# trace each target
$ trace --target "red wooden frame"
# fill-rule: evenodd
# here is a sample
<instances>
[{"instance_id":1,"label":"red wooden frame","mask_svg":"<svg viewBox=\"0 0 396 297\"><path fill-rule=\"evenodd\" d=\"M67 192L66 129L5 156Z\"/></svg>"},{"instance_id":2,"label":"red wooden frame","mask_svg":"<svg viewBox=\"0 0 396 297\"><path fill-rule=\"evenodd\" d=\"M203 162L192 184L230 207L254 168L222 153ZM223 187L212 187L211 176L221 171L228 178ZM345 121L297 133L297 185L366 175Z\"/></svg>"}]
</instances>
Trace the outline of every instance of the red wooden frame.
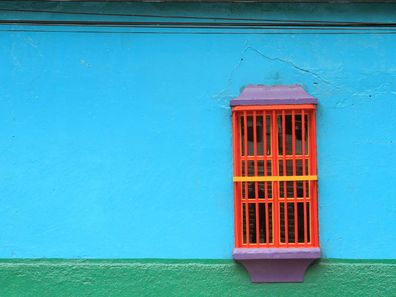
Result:
<instances>
[{"instance_id":1,"label":"red wooden frame","mask_svg":"<svg viewBox=\"0 0 396 297\"><path fill-rule=\"evenodd\" d=\"M317 205L316 121L316 104L290 104L288 105L236 106L232 107L232 119L234 162L234 198L235 220L235 248L252 248L319 247ZM297 153L297 127L300 132L300 151ZM286 135L287 118L291 126L291 134ZM249 197L249 186L254 193L254 197ZM259 191L262 187L263 196L259 197ZM262 135L258 135L259 127L261 125ZM259 149L258 142L264 147ZM291 151L287 151L291 142ZM288 196L288 187L292 195ZM259 156L258 150L264 152ZM252 145L254 150L249 151ZM298 124L297 118L301 119ZM304 217L299 219L299 215Z\"/></svg>"}]
</instances>

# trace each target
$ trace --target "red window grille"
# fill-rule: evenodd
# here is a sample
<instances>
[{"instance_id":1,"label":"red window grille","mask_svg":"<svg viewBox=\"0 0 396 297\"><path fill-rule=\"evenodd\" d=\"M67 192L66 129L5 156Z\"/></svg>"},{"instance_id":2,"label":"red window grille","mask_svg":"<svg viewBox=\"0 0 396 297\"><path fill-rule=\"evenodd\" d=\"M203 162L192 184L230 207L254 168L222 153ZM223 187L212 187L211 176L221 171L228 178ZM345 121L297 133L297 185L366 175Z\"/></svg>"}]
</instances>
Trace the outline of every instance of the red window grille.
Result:
<instances>
[{"instance_id":1,"label":"red window grille","mask_svg":"<svg viewBox=\"0 0 396 297\"><path fill-rule=\"evenodd\" d=\"M281 104L279 105L245 105L232 107L232 119L234 162L235 244L236 248L261 248L318 247L317 181L315 104Z\"/></svg>"}]
</instances>

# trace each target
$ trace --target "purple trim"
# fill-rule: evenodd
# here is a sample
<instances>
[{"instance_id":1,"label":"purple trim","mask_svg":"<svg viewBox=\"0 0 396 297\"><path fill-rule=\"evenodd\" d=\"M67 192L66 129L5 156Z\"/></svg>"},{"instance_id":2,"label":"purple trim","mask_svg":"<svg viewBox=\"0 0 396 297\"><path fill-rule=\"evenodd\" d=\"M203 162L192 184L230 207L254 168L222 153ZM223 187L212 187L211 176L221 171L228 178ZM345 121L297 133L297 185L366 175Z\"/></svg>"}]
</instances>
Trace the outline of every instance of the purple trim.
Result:
<instances>
[{"instance_id":1,"label":"purple trim","mask_svg":"<svg viewBox=\"0 0 396 297\"><path fill-rule=\"evenodd\" d=\"M320 248L236 248L233 252L233 257L235 260L254 259L297 259L316 258L320 258Z\"/></svg>"},{"instance_id":2,"label":"purple trim","mask_svg":"<svg viewBox=\"0 0 396 297\"><path fill-rule=\"evenodd\" d=\"M304 282L304 274L309 265L315 260L320 258L320 248L255 248L251 249L243 248L235 248L233 252L233 258L244 266L247 270L250 276L252 282Z\"/></svg>"},{"instance_id":3,"label":"purple trim","mask_svg":"<svg viewBox=\"0 0 396 297\"><path fill-rule=\"evenodd\" d=\"M246 86L238 97L230 101L230 106L247 105L264 105L287 104L317 104L317 99L306 93L304 89L300 85L282 86L270 86L254 85Z\"/></svg>"}]
</instances>

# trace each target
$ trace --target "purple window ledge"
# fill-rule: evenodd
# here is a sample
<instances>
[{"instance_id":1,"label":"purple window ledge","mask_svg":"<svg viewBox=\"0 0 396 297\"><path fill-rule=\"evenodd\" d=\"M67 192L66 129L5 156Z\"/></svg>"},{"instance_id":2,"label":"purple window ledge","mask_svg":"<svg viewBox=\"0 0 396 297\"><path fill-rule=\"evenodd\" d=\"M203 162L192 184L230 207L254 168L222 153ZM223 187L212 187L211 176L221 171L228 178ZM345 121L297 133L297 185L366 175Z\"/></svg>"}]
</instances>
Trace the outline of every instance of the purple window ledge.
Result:
<instances>
[{"instance_id":1,"label":"purple window ledge","mask_svg":"<svg viewBox=\"0 0 396 297\"><path fill-rule=\"evenodd\" d=\"M298 85L282 86L274 86L252 85L246 86L238 97L230 101L230 106L253 105L266 105L289 104L317 104L317 99L308 94L302 87Z\"/></svg>"},{"instance_id":2,"label":"purple window ledge","mask_svg":"<svg viewBox=\"0 0 396 297\"><path fill-rule=\"evenodd\" d=\"M235 248L233 252L233 259L242 264L249 273L251 281L255 283L278 282L304 282L304 274L306 270L313 261L320 258L320 248Z\"/></svg>"}]
</instances>

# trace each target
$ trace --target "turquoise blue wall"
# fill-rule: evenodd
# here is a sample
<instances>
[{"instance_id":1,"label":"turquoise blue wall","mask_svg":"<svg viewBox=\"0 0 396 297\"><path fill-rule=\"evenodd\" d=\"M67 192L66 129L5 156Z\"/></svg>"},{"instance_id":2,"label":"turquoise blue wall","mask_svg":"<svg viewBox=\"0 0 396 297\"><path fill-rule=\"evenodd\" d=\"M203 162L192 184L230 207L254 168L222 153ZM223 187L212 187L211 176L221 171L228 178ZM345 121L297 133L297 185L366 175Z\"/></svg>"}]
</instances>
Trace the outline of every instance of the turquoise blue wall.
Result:
<instances>
[{"instance_id":1,"label":"turquoise blue wall","mask_svg":"<svg viewBox=\"0 0 396 297\"><path fill-rule=\"evenodd\" d=\"M393 184L396 160L396 35L378 31L246 30L160 29L0 26L0 258L230 258L233 245L233 210L230 99L238 95L242 87L248 84L280 85L299 84L319 100L317 124L318 138L320 238L323 256L327 258L385 259L396 257L394 223L396 212L396 189ZM348 5L168 4L15 4L1 1L0 9L17 8L92 11L103 13L133 13L286 19L396 21L396 6ZM119 18L0 11L0 19L91 19L114 20Z\"/></svg>"}]
</instances>

